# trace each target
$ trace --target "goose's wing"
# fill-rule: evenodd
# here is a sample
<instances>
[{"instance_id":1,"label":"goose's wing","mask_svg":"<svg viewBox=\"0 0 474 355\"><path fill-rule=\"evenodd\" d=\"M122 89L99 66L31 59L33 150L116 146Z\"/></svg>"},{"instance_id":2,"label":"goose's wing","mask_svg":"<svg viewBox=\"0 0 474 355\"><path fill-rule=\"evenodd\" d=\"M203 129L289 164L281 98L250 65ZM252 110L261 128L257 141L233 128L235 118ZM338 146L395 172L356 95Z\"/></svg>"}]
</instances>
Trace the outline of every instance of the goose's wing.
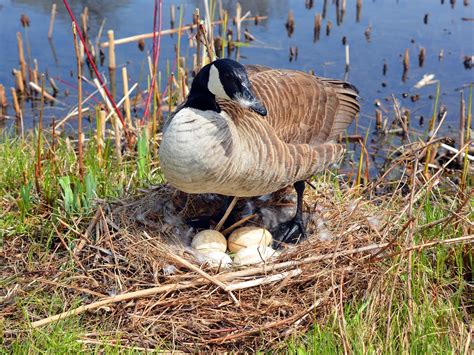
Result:
<instances>
[{"instance_id":1,"label":"goose's wing","mask_svg":"<svg viewBox=\"0 0 474 355\"><path fill-rule=\"evenodd\" d=\"M263 68L263 70L250 70L249 77L257 96L263 102L267 109L268 115L264 117L273 128L278 136L286 143L301 144L301 143L316 144L334 140L349 126L359 111L360 107L357 98L357 90L350 84L337 80L321 78L299 71Z\"/></svg>"}]
</instances>

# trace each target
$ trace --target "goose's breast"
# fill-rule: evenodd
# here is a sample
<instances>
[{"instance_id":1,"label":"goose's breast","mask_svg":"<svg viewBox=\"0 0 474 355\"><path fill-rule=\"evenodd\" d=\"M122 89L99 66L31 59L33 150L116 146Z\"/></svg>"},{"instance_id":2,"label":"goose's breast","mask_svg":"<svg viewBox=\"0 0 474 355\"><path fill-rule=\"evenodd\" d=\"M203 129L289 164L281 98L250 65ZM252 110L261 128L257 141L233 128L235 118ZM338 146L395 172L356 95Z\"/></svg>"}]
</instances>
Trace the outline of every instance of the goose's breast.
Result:
<instances>
[{"instance_id":1,"label":"goose's breast","mask_svg":"<svg viewBox=\"0 0 474 355\"><path fill-rule=\"evenodd\" d=\"M186 108L181 110L176 114L165 128L159 153L161 166L164 174L170 184L183 191L191 193L215 192L220 173L225 170L232 158L232 148L233 140L229 123L224 117L215 112L209 111L202 111Z\"/></svg>"}]
</instances>

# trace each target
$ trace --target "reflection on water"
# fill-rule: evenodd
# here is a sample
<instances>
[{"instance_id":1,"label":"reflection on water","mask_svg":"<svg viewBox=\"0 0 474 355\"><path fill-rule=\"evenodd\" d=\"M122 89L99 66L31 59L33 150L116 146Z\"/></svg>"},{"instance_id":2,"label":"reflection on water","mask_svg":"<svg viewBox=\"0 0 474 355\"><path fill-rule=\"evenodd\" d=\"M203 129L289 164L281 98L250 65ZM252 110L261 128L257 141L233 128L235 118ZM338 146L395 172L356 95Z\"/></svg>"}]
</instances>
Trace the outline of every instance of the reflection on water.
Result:
<instances>
[{"instance_id":1,"label":"reflection on water","mask_svg":"<svg viewBox=\"0 0 474 355\"><path fill-rule=\"evenodd\" d=\"M120 23L120 18L117 13L120 8L130 5L130 0L116 0L112 1L96 0L77 0L68 2L71 9L75 15L77 20L80 22L79 15L87 5L89 13L89 23L92 29L97 29L105 17L111 23ZM39 11L44 17L41 21L47 21L46 25L49 26L49 17L51 13L51 8L53 3L57 3L57 19L66 23L70 22L70 18L65 9L62 2L53 0L10 0L15 5L17 5L35 12Z\"/></svg>"}]
</instances>

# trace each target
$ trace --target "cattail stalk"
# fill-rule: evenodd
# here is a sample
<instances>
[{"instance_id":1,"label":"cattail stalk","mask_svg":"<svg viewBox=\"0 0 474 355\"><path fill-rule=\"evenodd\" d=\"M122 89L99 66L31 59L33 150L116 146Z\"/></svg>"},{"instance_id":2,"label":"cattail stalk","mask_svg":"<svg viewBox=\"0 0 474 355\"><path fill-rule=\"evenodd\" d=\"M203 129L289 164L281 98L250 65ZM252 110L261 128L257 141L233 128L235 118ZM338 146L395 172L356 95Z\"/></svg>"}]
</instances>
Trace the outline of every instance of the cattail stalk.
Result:
<instances>
[{"instance_id":1,"label":"cattail stalk","mask_svg":"<svg viewBox=\"0 0 474 355\"><path fill-rule=\"evenodd\" d=\"M17 32L17 39L18 51L19 61L21 73L23 80L26 80L27 76L27 65L25 61L22 36L20 32Z\"/></svg>"},{"instance_id":2,"label":"cattail stalk","mask_svg":"<svg viewBox=\"0 0 474 355\"><path fill-rule=\"evenodd\" d=\"M20 94L23 94L25 91L24 80L21 70L19 70L13 69L13 73L15 77L16 88Z\"/></svg>"},{"instance_id":3,"label":"cattail stalk","mask_svg":"<svg viewBox=\"0 0 474 355\"><path fill-rule=\"evenodd\" d=\"M332 28L332 23L329 19L327 22L326 31L326 36L329 36Z\"/></svg>"},{"instance_id":4,"label":"cattail stalk","mask_svg":"<svg viewBox=\"0 0 474 355\"><path fill-rule=\"evenodd\" d=\"M74 40L74 45L76 57L77 65L77 77L78 99L78 141L79 163L79 178L82 183L84 175L83 154L83 145L82 122L82 66L80 56L79 48L79 44L77 38L76 28L73 23L72 28Z\"/></svg>"},{"instance_id":5,"label":"cattail stalk","mask_svg":"<svg viewBox=\"0 0 474 355\"><path fill-rule=\"evenodd\" d=\"M419 52L418 59L419 63L419 67L423 67L425 60L426 55L426 51L425 48L421 47Z\"/></svg>"},{"instance_id":6,"label":"cattail stalk","mask_svg":"<svg viewBox=\"0 0 474 355\"><path fill-rule=\"evenodd\" d=\"M19 134L20 132L23 137L23 123L22 112L19 104L18 99L15 88L11 87L10 89L12 97L13 103L14 108L17 119L17 127Z\"/></svg>"},{"instance_id":7,"label":"cattail stalk","mask_svg":"<svg viewBox=\"0 0 474 355\"><path fill-rule=\"evenodd\" d=\"M349 69L350 63L349 45L350 44L346 44L345 47L345 56L346 72Z\"/></svg>"},{"instance_id":8,"label":"cattail stalk","mask_svg":"<svg viewBox=\"0 0 474 355\"><path fill-rule=\"evenodd\" d=\"M43 73L41 76L41 90L40 107L38 127L37 147L36 156L37 160L35 168L35 183L38 194L40 194L41 191L39 182L42 176L42 163L41 159L42 143L43 118L44 105L45 99L44 92L45 78Z\"/></svg>"},{"instance_id":9,"label":"cattail stalk","mask_svg":"<svg viewBox=\"0 0 474 355\"><path fill-rule=\"evenodd\" d=\"M357 0L356 7L356 22L360 22L361 12L362 4L362 0Z\"/></svg>"},{"instance_id":10,"label":"cattail stalk","mask_svg":"<svg viewBox=\"0 0 474 355\"><path fill-rule=\"evenodd\" d=\"M53 3L52 6L50 21L48 33L48 39L51 39L52 37L54 25L55 18L56 12L56 3Z\"/></svg>"},{"instance_id":11,"label":"cattail stalk","mask_svg":"<svg viewBox=\"0 0 474 355\"><path fill-rule=\"evenodd\" d=\"M103 159L103 152L105 144L105 125L106 113L105 109L101 106L97 106L96 109L96 136L97 154L100 167L101 165L102 167Z\"/></svg>"},{"instance_id":12,"label":"cattail stalk","mask_svg":"<svg viewBox=\"0 0 474 355\"><path fill-rule=\"evenodd\" d=\"M110 42L109 49L109 73L111 84L110 82L111 88L111 94L112 98L115 98L115 73L116 63L115 52L114 35L114 31L110 29L107 33L109 44Z\"/></svg>"},{"instance_id":13,"label":"cattail stalk","mask_svg":"<svg viewBox=\"0 0 474 355\"><path fill-rule=\"evenodd\" d=\"M38 74L39 72L37 59L34 59L33 62L34 66L33 71L33 76L32 80L37 86L39 81L38 78Z\"/></svg>"},{"instance_id":14,"label":"cattail stalk","mask_svg":"<svg viewBox=\"0 0 474 355\"><path fill-rule=\"evenodd\" d=\"M436 91L436 95L434 107L433 114L429 123L429 134L430 138L433 133L436 119L437 115L437 110L440 93L440 83L438 82ZM432 150L432 146L430 143L427 148L425 161L424 170L424 177L429 178L428 170L431 159Z\"/></svg>"},{"instance_id":15,"label":"cattail stalk","mask_svg":"<svg viewBox=\"0 0 474 355\"><path fill-rule=\"evenodd\" d=\"M51 77L48 78L50 79L48 79L52 89L53 89L54 95L56 95L59 91L59 89L56 83L55 84L55 80Z\"/></svg>"},{"instance_id":16,"label":"cattail stalk","mask_svg":"<svg viewBox=\"0 0 474 355\"><path fill-rule=\"evenodd\" d=\"M182 34L181 27L182 29L183 11L183 7L181 6L180 10L179 27L178 36L177 49L176 56L177 60L177 64L176 71L178 84L180 82L181 78L181 69L180 71L181 65L180 57L181 45L181 40Z\"/></svg>"},{"instance_id":17,"label":"cattail stalk","mask_svg":"<svg viewBox=\"0 0 474 355\"><path fill-rule=\"evenodd\" d=\"M241 11L242 11L240 3L237 3L236 6L236 14L235 18L237 34L236 33L237 42L240 42L241 40L241 21L242 23L241 16Z\"/></svg>"},{"instance_id":18,"label":"cattail stalk","mask_svg":"<svg viewBox=\"0 0 474 355\"><path fill-rule=\"evenodd\" d=\"M82 29L85 39L86 38L88 37L88 23L89 13L87 5L86 8L85 6L82 15L81 13Z\"/></svg>"},{"instance_id":19,"label":"cattail stalk","mask_svg":"<svg viewBox=\"0 0 474 355\"><path fill-rule=\"evenodd\" d=\"M376 128L377 130L381 130L383 126L383 122L382 113L381 111L377 109L376 112Z\"/></svg>"},{"instance_id":20,"label":"cattail stalk","mask_svg":"<svg viewBox=\"0 0 474 355\"><path fill-rule=\"evenodd\" d=\"M409 52L408 48L406 49L405 50L403 62L404 71L408 71L410 67L409 58Z\"/></svg>"},{"instance_id":21,"label":"cattail stalk","mask_svg":"<svg viewBox=\"0 0 474 355\"><path fill-rule=\"evenodd\" d=\"M124 105L125 115L125 119L128 126L130 128L132 127L131 118L130 98L128 94L127 94L129 90L128 85L128 79L127 68L123 66L122 71L123 90L125 97Z\"/></svg>"},{"instance_id":22,"label":"cattail stalk","mask_svg":"<svg viewBox=\"0 0 474 355\"><path fill-rule=\"evenodd\" d=\"M322 21L322 17L320 13L318 13L315 15L314 22L314 28L313 41L315 42L319 40L320 38L320 33Z\"/></svg>"},{"instance_id":23,"label":"cattail stalk","mask_svg":"<svg viewBox=\"0 0 474 355\"><path fill-rule=\"evenodd\" d=\"M8 104L6 94L6 92L4 87L1 83L0 85L0 106L3 110L4 109L6 108Z\"/></svg>"},{"instance_id":24,"label":"cattail stalk","mask_svg":"<svg viewBox=\"0 0 474 355\"><path fill-rule=\"evenodd\" d=\"M202 51L201 47L201 43L199 39L199 37L196 42L197 65L195 69L196 73L201 69L202 65L202 55L201 51ZM197 32L199 36L200 13L198 8L196 8L194 14L194 20L197 26Z\"/></svg>"},{"instance_id":25,"label":"cattail stalk","mask_svg":"<svg viewBox=\"0 0 474 355\"><path fill-rule=\"evenodd\" d=\"M460 106L459 127L459 131L458 144L460 150L464 145L465 129L466 123L465 108L464 93L462 90L460 93ZM461 164L462 160L462 155L460 153L458 160Z\"/></svg>"},{"instance_id":26,"label":"cattail stalk","mask_svg":"<svg viewBox=\"0 0 474 355\"><path fill-rule=\"evenodd\" d=\"M175 5L173 4L171 4L170 11L170 25L172 29L174 28L175 20Z\"/></svg>"},{"instance_id":27,"label":"cattail stalk","mask_svg":"<svg viewBox=\"0 0 474 355\"><path fill-rule=\"evenodd\" d=\"M121 136L120 125L116 115L113 115L111 119L112 125L114 130L115 146L115 152L119 165L122 161L121 144Z\"/></svg>"},{"instance_id":28,"label":"cattail stalk","mask_svg":"<svg viewBox=\"0 0 474 355\"><path fill-rule=\"evenodd\" d=\"M471 83L470 87L468 104L467 113L467 125L466 129L465 142L469 142L470 141L470 137L472 116L472 105L473 91L473 87ZM469 152L469 145L467 145L465 149L463 169L461 181L461 184L462 188L466 187L467 180L469 168L468 154Z\"/></svg>"}]
</instances>

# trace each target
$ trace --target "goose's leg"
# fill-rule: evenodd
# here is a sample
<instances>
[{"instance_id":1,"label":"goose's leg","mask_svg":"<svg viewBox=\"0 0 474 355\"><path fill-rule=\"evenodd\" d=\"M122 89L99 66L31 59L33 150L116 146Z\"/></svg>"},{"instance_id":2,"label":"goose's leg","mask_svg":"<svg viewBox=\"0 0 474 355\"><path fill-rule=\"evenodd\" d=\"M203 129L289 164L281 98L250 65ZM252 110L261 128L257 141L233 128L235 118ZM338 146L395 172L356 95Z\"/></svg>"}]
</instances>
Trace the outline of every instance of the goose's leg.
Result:
<instances>
[{"instance_id":1,"label":"goose's leg","mask_svg":"<svg viewBox=\"0 0 474 355\"><path fill-rule=\"evenodd\" d=\"M293 185L297 193L297 206L296 213L293 219L287 222L281 224L277 227L282 235L281 242L286 243L295 243L306 238L307 237L305 228L303 220L303 196L305 188L305 181L298 181Z\"/></svg>"}]
</instances>

